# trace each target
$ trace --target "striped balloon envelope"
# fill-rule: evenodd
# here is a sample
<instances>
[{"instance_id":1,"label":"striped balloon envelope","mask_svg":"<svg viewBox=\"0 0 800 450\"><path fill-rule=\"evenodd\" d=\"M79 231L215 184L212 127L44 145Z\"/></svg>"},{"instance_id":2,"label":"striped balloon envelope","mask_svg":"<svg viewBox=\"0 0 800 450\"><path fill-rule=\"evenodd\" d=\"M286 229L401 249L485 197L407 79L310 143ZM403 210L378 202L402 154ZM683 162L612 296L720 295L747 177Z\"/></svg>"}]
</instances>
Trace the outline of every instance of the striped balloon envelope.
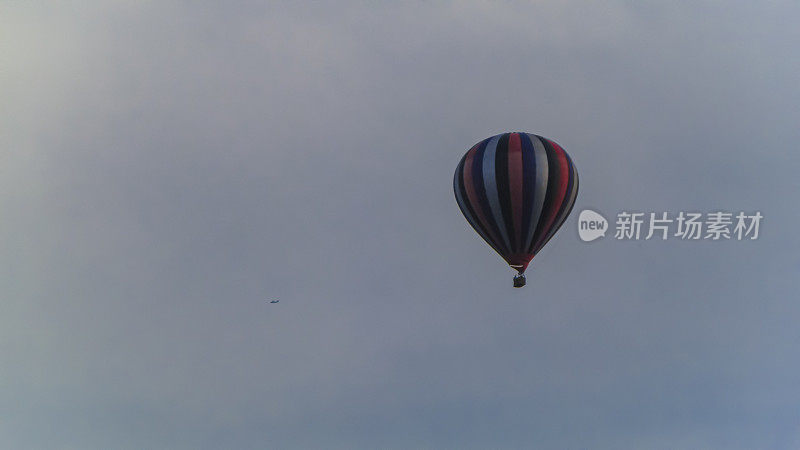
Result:
<instances>
[{"instance_id":1,"label":"striped balloon envelope","mask_svg":"<svg viewBox=\"0 0 800 450\"><path fill-rule=\"evenodd\" d=\"M525 285L524 272L533 258L562 225L572 210L578 191L578 176L576 168L566 151L553 141L534 134L515 132L492 136L474 145L463 157L457 167L454 178L455 197L462 212L471 226L518 273L514 280L515 288Z\"/></svg>"}]
</instances>

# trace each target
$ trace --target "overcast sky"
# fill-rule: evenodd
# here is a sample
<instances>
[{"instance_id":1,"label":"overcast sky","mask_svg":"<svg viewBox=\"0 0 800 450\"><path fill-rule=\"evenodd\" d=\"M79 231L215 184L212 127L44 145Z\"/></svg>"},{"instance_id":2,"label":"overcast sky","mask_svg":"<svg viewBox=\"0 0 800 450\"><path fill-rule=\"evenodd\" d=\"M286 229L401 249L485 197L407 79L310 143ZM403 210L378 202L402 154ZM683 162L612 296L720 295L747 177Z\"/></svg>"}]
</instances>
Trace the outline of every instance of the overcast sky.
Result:
<instances>
[{"instance_id":1,"label":"overcast sky","mask_svg":"<svg viewBox=\"0 0 800 450\"><path fill-rule=\"evenodd\" d=\"M0 3L0 447L12 449L511 448L784 449L800 447L800 210L800 155L800 6L793 2L516 2L328 2L33 2L9 0ZM512 270L470 229L453 199L452 178L457 161L474 142L503 131L525 131L550 137L567 149L581 174L581 188L572 217L531 265L525 289L511 288ZM613 220L618 211L760 211L764 217L758 241L600 241L585 244L577 238L577 211L592 207Z\"/></svg>"}]
</instances>

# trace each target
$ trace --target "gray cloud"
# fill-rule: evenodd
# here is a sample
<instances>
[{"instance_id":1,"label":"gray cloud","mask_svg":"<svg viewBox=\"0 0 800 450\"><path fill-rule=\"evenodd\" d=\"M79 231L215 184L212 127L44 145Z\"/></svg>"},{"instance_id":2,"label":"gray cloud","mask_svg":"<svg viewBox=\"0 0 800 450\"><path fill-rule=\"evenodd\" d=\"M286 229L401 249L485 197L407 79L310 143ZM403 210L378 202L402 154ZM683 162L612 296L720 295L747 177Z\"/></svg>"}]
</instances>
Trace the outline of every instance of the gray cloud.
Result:
<instances>
[{"instance_id":1,"label":"gray cloud","mask_svg":"<svg viewBox=\"0 0 800 450\"><path fill-rule=\"evenodd\" d=\"M787 4L667 5L464 2L373 6L362 3L240 5L137 3L35 5L14 1L1 7L0 142L0 447L21 448L791 448L799 445L796 351L798 240L796 233L798 110L797 7ZM581 172L581 189L575 210L590 206L610 216L621 210L762 210L762 237L756 242L579 242L572 218L533 263L528 288L511 290L511 272L469 228L452 199L451 177L457 161L470 145L490 134L519 129L549 136L567 148Z\"/></svg>"}]
</instances>

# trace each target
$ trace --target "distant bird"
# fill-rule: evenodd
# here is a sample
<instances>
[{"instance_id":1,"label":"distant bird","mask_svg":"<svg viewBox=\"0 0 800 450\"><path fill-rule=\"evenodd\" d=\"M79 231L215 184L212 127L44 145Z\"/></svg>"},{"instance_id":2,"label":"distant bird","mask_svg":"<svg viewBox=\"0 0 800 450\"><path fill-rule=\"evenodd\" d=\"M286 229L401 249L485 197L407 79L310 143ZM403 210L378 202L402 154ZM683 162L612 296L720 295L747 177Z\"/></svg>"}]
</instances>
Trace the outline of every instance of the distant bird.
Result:
<instances>
[{"instance_id":1,"label":"distant bird","mask_svg":"<svg viewBox=\"0 0 800 450\"><path fill-rule=\"evenodd\" d=\"M279 300L273 300L269 302L272 304L279 303Z\"/></svg>"}]
</instances>

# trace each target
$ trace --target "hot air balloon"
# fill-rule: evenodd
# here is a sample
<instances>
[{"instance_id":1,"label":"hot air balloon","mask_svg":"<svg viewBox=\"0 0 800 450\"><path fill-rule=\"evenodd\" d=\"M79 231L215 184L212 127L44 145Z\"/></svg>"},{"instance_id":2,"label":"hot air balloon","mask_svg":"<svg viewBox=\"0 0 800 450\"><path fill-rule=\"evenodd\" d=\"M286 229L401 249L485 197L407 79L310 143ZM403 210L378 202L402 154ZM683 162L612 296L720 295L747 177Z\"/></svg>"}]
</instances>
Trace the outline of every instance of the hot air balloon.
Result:
<instances>
[{"instance_id":1,"label":"hot air balloon","mask_svg":"<svg viewBox=\"0 0 800 450\"><path fill-rule=\"evenodd\" d=\"M520 132L498 134L483 140L472 147L463 157L457 167L454 178L454 190L457 203L469 223L475 230L517 273L514 278L514 287L525 286L525 271L532 259L551 238L570 214L578 192L578 176L576 168L566 151L553 141L537 135Z\"/></svg>"}]
</instances>

